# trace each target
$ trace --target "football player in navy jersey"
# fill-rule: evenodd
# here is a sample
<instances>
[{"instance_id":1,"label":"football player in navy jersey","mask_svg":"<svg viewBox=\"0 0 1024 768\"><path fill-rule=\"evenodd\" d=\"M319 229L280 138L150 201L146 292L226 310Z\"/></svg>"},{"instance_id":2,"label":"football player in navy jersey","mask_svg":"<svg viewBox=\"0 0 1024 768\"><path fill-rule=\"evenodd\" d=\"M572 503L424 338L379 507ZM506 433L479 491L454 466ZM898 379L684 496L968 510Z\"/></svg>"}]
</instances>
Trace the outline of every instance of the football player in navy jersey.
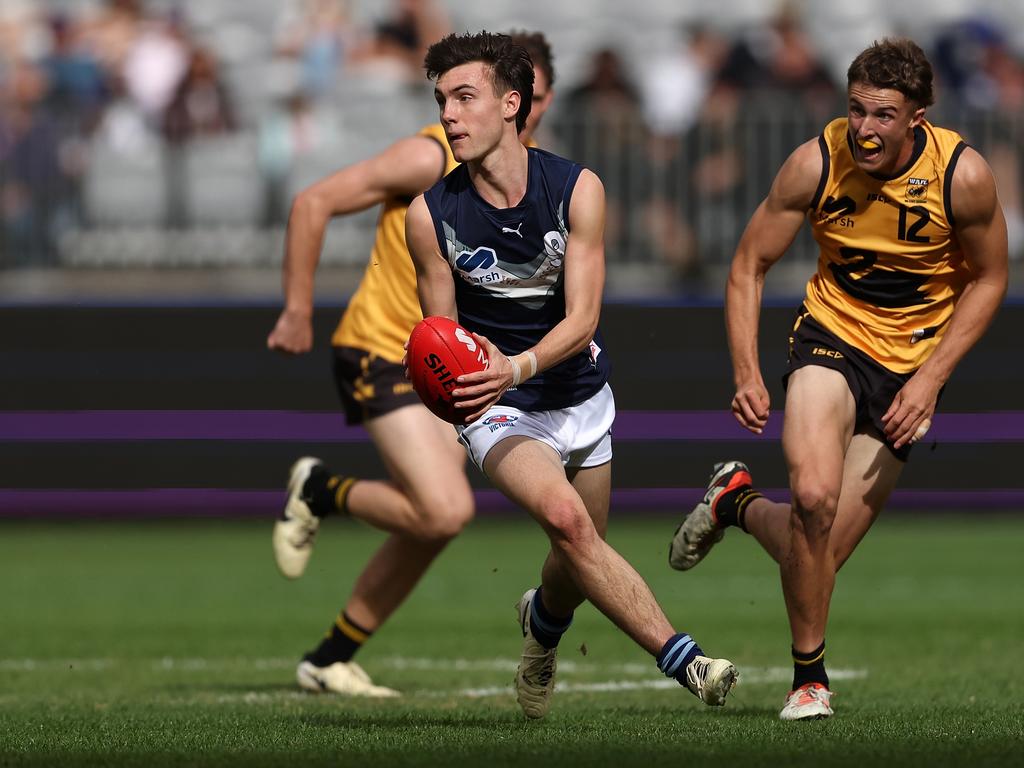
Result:
<instances>
[{"instance_id":1,"label":"football player in navy jersey","mask_svg":"<svg viewBox=\"0 0 1024 768\"><path fill-rule=\"evenodd\" d=\"M395 690L376 684L354 658L408 597L431 564L474 515L472 492L465 475L465 452L451 440L451 428L430 414L403 375L403 344L421 317L415 273L405 240L405 213L412 199L456 166L440 123L434 123L362 162L332 173L299 194L293 204L283 267L285 306L267 340L267 347L288 354L306 354L313 344L312 310L315 272L329 219L377 204L381 206L374 245L362 279L332 337L335 381L348 422L365 427L390 475L384 481L335 473L316 457L302 457L292 466L284 512L274 524L273 551L281 573L295 579L305 572L322 519L341 514L365 522L389 533L360 573L344 605L319 644L303 656L296 669L297 683L306 691L377 697L395 695ZM519 140L529 142L552 100L555 77L552 54L546 38L539 32L516 31L511 36L531 53L537 79L530 115Z\"/></svg>"},{"instance_id":2,"label":"football player in navy jersey","mask_svg":"<svg viewBox=\"0 0 1024 768\"><path fill-rule=\"evenodd\" d=\"M551 703L558 641L571 623L574 609L587 599L655 658L660 669L710 705L722 705L738 674L731 661L706 657L692 637L673 628L641 576L603 540L611 496L611 428L615 411L598 324L604 280L604 190L596 174L556 155L524 147L517 137L530 111L534 74L528 53L507 36L483 32L449 36L430 47L425 61L448 142L460 166L413 202L406 216L406 236L416 269L422 313L456 319L476 335L492 362L486 371L463 376L453 394L468 416L458 435L474 462L507 497L529 511L549 536L551 549L541 569L541 585L524 593L518 607L525 642L515 680L517 698L528 718L544 717Z\"/></svg>"}]
</instances>

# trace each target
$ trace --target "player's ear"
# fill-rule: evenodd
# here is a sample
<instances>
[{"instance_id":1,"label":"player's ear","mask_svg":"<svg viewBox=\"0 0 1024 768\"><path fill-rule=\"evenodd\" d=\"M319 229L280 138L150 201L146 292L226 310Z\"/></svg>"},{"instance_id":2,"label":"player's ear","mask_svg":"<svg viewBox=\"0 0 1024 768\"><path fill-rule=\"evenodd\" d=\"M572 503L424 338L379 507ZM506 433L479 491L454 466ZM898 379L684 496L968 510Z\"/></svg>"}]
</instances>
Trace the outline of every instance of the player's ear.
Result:
<instances>
[{"instance_id":1,"label":"player's ear","mask_svg":"<svg viewBox=\"0 0 1024 768\"><path fill-rule=\"evenodd\" d=\"M910 126L911 128L915 128L921 124L924 119L926 108L920 106L913 114Z\"/></svg>"},{"instance_id":2,"label":"player's ear","mask_svg":"<svg viewBox=\"0 0 1024 768\"><path fill-rule=\"evenodd\" d=\"M521 94L515 90L510 90L505 94L503 115L505 119L514 119L518 113L521 103Z\"/></svg>"}]
</instances>

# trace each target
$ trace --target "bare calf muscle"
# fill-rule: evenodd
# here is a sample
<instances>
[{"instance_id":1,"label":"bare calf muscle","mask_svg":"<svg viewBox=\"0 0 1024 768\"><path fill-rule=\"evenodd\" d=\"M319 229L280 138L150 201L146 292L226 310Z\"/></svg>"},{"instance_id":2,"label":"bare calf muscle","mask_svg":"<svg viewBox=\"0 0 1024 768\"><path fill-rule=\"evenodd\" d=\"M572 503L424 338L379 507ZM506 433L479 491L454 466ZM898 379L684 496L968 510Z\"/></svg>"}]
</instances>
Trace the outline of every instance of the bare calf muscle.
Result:
<instances>
[{"instance_id":1,"label":"bare calf muscle","mask_svg":"<svg viewBox=\"0 0 1024 768\"><path fill-rule=\"evenodd\" d=\"M848 116L830 122L819 137L798 147L781 167L767 196L750 219L733 259L726 291L726 322L737 390L731 408L740 425L761 435L770 411L770 399L759 369L757 332L764 275L784 254L807 218L820 248L819 268L809 281L790 334L782 444L791 482L789 504L755 497L749 473L734 487L722 488L715 472L703 501L684 518L671 543L670 562L682 571L693 566L723 537L725 525L735 525L752 534L779 564L792 639L795 679L779 717L788 721L832 715L824 655L826 628L835 576L882 510L914 445L929 428L940 391L957 363L988 327L1005 292L1007 273L1006 228L989 166L956 133L930 124L924 114L932 102L932 68L920 48L908 39L885 39L857 55L848 72ZM906 237L904 198L909 179L932 178L939 168L942 184L931 185L915 238ZM828 204L843 200L851 226L843 226ZM889 204L863 205L868 199Z\"/></svg>"}]
</instances>

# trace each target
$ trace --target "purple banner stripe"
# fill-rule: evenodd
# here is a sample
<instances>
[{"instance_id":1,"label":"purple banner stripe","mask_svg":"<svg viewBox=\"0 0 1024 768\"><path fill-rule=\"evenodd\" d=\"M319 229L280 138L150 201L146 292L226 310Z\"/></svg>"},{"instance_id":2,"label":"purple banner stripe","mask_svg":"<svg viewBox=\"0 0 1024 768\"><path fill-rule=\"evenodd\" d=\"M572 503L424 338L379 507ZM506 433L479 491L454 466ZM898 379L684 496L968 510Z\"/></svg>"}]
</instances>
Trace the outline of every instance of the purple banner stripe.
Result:
<instances>
[{"instance_id":1,"label":"purple banner stripe","mask_svg":"<svg viewBox=\"0 0 1024 768\"><path fill-rule=\"evenodd\" d=\"M271 519L279 513L285 497L284 491L187 488L167 488L163 489L101 490L0 489L0 519L39 519L51 517L101 517L124 518L180 517L246 517ZM956 509L991 510L1024 509L1024 488L1018 489L946 490L897 489L889 501L887 508L931 510ZM612 510L681 512L690 508L704 494L705 488L635 488L612 491ZM495 490L477 490L474 495L481 515L516 513L517 507ZM788 490L775 488L763 491L770 498L780 502L788 499Z\"/></svg>"},{"instance_id":2,"label":"purple banner stripe","mask_svg":"<svg viewBox=\"0 0 1024 768\"><path fill-rule=\"evenodd\" d=\"M340 413L267 410L239 411L204 411L107 410L103 411L0 411L0 442L194 440L247 440L305 442L360 442L368 439L364 429L346 426ZM773 413L763 436L756 436L741 428L728 411L620 411L612 431L616 440L675 440L736 441L760 439L778 439L781 433L782 413ZM1024 442L1024 411L969 413L939 413L927 440L956 443Z\"/></svg>"}]
</instances>

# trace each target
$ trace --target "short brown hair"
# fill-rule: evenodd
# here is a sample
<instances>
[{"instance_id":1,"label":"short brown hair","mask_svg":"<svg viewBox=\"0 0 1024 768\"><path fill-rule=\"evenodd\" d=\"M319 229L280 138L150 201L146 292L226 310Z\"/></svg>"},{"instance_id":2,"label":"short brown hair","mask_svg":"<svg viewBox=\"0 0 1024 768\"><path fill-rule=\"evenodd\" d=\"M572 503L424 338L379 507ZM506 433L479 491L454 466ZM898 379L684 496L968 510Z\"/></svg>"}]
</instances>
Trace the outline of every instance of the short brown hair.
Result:
<instances>
[{"instance_id":1,"label":"short brown hair","mask_svg":"<svg viewBox=\"0 0 1024 768\"><path fill-rule=\"evenodd\" d=\"M490 68L492 83L495 93L499 95L507 90L517 91L522 98L516 118L517 132L522 131L531 110L533 94L534 72L529 52L508 35L482 31L478 33L450 34L429 47L424 62L427 77L435 81L443 74L456 67L473 62L482 62Z\"/></svg>"},{"instance_id":2,"label":"short brown hair","mask_svg":"<svg viewBox=\"0 0 1024 768\"><path fill-rule=\"evenodd\" d=\"M897 90L920 107L927 107L934 103L932 68L923 50L909 38L885 38L880 42L876 41L856 57L849 67L847 74L848 88L855 83L863 83L874 87Z\"/></svg>"},{"instance_id":3,"label":"short brown hair","mask_svg":"<svg viewBox=\"0 0 1024 768\"><path fill-rule=\"evenodd\" d=\"M511 30L509 34L514 41L526 49L535 67L544 73L550 88L555 82L555 72L553 66L554 57L549 43L542 32L528 32L524 30Z\"/></svg>"}]
</instances>

